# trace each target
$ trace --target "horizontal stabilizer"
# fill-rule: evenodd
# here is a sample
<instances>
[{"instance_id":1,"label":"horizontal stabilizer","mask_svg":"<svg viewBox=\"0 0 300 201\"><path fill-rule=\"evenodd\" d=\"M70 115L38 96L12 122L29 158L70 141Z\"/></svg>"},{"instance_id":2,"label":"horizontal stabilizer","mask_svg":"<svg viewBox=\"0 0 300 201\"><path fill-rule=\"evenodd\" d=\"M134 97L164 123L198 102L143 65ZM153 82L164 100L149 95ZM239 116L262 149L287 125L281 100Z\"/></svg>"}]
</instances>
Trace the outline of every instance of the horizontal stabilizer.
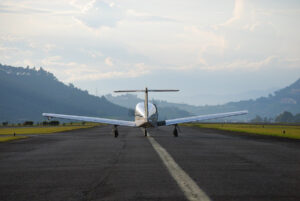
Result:
<instances>
[{"instance_id":1,"label":"horizontal stabilizer","mask_svg":"<svg viewBox=\"0 0 300 201\"><path fill-rule=\"evenodd\" d=\"M180 90L168 89L157 90L155 89L149 89L145 90L120 90L114 91L115 93L130 92L177 92Z\"/></svg>"},{"instance_id":2,"label":"horizontal stabilizer","mask_svg":"<svg viewBox=\"0 0 300 201\"><path fill-rule=\"evenodd\" d=\"M180 91L176 89L177 90L171 89L167 89L157 90L153 90L151 89L147 91L152 92L176 92Z\"/></svg>"}]
</instances>

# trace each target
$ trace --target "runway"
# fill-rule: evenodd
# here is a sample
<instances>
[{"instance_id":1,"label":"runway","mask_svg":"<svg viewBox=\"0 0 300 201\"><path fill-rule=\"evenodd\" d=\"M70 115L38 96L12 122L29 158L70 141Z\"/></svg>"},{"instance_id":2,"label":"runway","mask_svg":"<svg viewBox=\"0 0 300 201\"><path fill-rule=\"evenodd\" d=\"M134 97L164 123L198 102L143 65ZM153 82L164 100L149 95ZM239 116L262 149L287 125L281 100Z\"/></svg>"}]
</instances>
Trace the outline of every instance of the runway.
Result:
<instances>
[{"instance_id":1,"label":"runway","mask_svg":"<svg viewBox=\"0 0 300 201\"><path fill-rule=\"evenodd\" d=\"M89 201L93 200L110 201L118 200L123 201L175 201L196 200L231 201L236 200L251 201L255 200L268 201L293 201L300 200L300 142L275 138L233 134L229 132L187 127L181 127L182 132L177 139L172 136L172 127L166 127L150 130L150 137L144 137L142 131L136 128L119 127L119 138L113 138L110 125L94 128L47 135L36 135L27 139L5 143L0 143L0 201L32 201L37 200L48 201Z\"/></svg>"}]
</instances>

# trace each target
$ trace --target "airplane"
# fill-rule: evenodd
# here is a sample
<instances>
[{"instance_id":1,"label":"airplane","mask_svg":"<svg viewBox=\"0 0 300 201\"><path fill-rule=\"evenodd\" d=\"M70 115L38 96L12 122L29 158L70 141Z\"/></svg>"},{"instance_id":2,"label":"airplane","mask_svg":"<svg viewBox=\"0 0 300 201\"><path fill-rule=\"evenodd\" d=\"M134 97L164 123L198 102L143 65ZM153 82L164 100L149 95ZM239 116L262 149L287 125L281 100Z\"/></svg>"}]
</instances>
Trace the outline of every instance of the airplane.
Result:
<instances>
[{"instance_id":1,"label":"airplane","mask_svg":"<svg viewBox=\"0 0 300 201\"><path fill-rule=\"evenodd\" d=\"M65 119L82 121L89 122L94 122L108 124L113 125L113 129L114 137L117 138L118 136L118 131L117 127L120 126L139 127L144 129L144 135L147 136L147 128L163 126L169 126L173 125L174 127L173 133L174 137L178 137L178 124L183 123L196 122L206 120L214 119L247 114L248 112L247 110L231 112L205 115L201 115L181 118L171 119L162 121L158 121L158 111L156 105L148 101L148 92L177 92L180 90L168 89L157 90L153 89L148 89L146 86L145 90L120 90L113 92L118 93L145 92L145 98L144 102L141 102L136 105L135 112L135 121L131 121L119 120L103 118L82 116L68 115L63 114L45 113L42 114L43 116L49 118L47 119L54 118L60 118Z\"/></svg>"}]
</instances>

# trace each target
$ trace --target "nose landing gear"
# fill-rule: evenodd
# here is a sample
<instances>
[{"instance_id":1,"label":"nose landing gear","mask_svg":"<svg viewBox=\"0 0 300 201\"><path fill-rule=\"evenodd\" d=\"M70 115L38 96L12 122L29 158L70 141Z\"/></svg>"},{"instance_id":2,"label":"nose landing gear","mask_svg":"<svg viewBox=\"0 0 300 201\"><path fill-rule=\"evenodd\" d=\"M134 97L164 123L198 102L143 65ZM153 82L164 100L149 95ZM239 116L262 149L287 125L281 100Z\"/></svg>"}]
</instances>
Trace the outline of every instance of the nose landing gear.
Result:
<instances>
[{"instance_id":1,"label":"nose landing gear","mask_svg":"<svg viewBox=\"0 0 300 201\"><path fill-rule=\"evenodd\" d=\"M148 135L147 130L145 127L144 132L144 136L147 137L147 133Z\"/></svg>"}]
</instances>

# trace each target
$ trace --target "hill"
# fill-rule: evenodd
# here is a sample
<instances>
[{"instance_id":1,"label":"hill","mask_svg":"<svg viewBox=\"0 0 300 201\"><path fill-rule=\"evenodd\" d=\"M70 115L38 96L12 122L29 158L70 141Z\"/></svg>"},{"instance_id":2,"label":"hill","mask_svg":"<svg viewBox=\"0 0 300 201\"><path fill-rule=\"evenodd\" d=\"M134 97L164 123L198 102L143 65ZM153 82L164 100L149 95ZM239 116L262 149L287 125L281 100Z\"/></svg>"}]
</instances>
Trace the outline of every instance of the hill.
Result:
<instances>
[{"instance_id":1,"label":"hill","mask_svg":"<svg viewBox=\"0 0 300 201\"><path fill-rule=\"evenodd\" d=\"M288 111L294 114L300 113L300 79L289 86L279 90L275 91L274 94L269 94L268 96L259 98L254 100L247 100L236 102L231 102L223 105L211 106L205 106L194 108L195 113L213 113L219 111L223 112L230 111L247 109L249 111L249 115L247 115L247 120L253 119L257 115L263 117L271 118L273 119L284 111ZM242 116L237 118L242 120Z\"/></svg>"},{"instance_id":2,"label":"hill","mask_svg":"<svg viewBox=\"0 0 300 201\"><path fill-rule=\"evenodd\" d=\"M40 115L44 112L55 113L60 113L78 115L125 119L133 119L128 109L112 103L105 99L105 97L98 97L91 95L86 91L81 90L73 86L72 84L66 85L58 80L54 75L40 68L39 70L27 68L6 66L0 64L0 92L1 96L0 103L0 121L21 122L28 120L41 121L45 119Z\"/></svg>"},{"instance_id":3,"label":"hill","mask_svg":"<svg viewBox=\"0 0 300 201\"><path fill-rule=\"evenodd\" d=\"M143 100L132 94L127 94L119 96L106 95L105 97L99 97L91 95L86 91L81 90L73 86L72 84L66 85L58 80L53 74L42 69L15 67L8 66L0 64L0 91L1 95L0 104L0 121L21 122L26 120L43 121L41 113L45 112L92 116L133 120L133 110L136 104ZM289 86L275 92L266 97L262 97L254 100L245 100L237 102L230 102L224 105L204 106L195 106L186 104L172 103L160 100L152 100L158 107L160 120L196 115L243 110L247 109L250 115L235 117L230 120L248 121L252 119L257 115L269 118L274 118L284 111L288 111L295 115L300 112L300 79Z\"/></svg>"},{"instance_id":4,"label":"hill","mask_svg":"<svg viewBox=\"0 0 300 201\"><path fill-rule=\"evenodd\" d=\"M221 105L203 106L196 106L185 104L177 103L173 103L161 100L152 100L158 107L162 109L167 107L170 108L175 108L176 110L188 112L189 115L196 115L209 114L223 112L227 112L241 110L248 110L250 114L236 117L232 117L231 120L248 121L252 119L257 115L273 119L281 113L285 111L288 111L294 114L300 113L300 79L289 86L274 92L274 95L271 94L266 97L261 97L257 99L253 100L245 100L237 102L230 102L226 104ZM125 107L132 107L132 103L143 101L136 96L137 95L128 94L120 96L116 96L106 95L106 98L114 103L121 105Z\"/></svg>"}]
</instances>

